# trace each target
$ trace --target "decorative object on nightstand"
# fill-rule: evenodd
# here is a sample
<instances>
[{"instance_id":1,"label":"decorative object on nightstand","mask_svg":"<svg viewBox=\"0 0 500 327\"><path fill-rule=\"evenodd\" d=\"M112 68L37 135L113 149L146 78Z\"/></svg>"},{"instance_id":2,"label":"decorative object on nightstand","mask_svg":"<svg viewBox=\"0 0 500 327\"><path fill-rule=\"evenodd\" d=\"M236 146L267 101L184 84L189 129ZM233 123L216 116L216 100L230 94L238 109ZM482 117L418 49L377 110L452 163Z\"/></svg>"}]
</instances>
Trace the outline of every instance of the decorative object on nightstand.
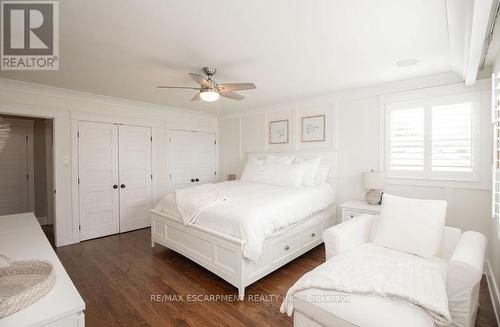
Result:
<instances>
[{"instance_id":1,"label":"decorative object on nightstand","mask_svg":"<svg viewBox=\"0 0 500 327\"><path fill-rule=\"evenodd\" d=\"M362 173L362 180L363 188L369 190L366 194L365 197L366 202L371 205L376 205L381 204L384 185L384 172L382 172L371 170L372 171Z\"/></svg>"},{"instance_id":2,"label":"decorative object on nightstand","mask_svg":"<svg viewBox=\"0 0 500 327\"><path fill-rule=\"evenodd\" d=\"M370 205L365 202L361 201L350 201L344 203L340 205L341 211L342 222L344 222L351 219L364 214L380 215L382 205Z\"/></svg>"},{"instance_id":3,"label":"decorative object on nightstand","mask_svg":"<svg viewBox=\"0 0 500 327\"><path fill-rule=\"evenodd\" d=\"M227 179L227 181L235 181L237 178L236 174L228 174Z\"/></svg>"}]
</instances>

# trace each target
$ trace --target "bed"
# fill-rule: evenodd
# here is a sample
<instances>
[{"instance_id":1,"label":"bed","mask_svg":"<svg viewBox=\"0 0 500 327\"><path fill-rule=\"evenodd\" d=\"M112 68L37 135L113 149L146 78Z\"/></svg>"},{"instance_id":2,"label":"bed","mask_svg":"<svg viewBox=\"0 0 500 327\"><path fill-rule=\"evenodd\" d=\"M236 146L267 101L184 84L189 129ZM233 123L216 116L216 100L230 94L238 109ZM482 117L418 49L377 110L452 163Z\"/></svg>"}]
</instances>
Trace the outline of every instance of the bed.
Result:
<instances>
[{"instance_id":1,"label":"bed","mask_svg":"<svg viewBox=\"0 0 500 327\"><path fill-rule=\"evenodd\" d=\"M235 181L216 184L217 188L228 194L229 201L204 209L199 215L196 222L186 226L179 214L168 202L176 201L172 195L165 196L164 203L152 209L151 238L152 246L160 244L181 254L209 270L236 287L239 299L244 300L245 287L251 284L322 243L322 231L333 225L335 214L335 198L337 162L335 152L307 153L295 154L296 158L306 159L321 156L321 164L330 166L327 184L295 188L283 186L265 185ZM247 160L259 160L271 154L267 153L250 153Z\"/></svg>"}]
</instances>

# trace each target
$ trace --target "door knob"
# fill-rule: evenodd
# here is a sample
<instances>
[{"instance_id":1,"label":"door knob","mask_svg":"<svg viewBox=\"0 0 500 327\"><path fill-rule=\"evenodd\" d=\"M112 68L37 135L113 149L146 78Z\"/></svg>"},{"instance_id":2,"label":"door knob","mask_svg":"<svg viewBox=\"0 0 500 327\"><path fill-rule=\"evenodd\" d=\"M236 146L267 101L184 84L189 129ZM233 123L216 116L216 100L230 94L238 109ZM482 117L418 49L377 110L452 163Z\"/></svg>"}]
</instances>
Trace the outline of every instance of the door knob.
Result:
<instances>
[{"instance_id":1,"label":"door knob","mask_svg":"<svg viewBox=\"0 0 500 327\"><path fill-rule=\"evenodd\" d=\"M195 180L193 179L191 179L191 182L195 182Z\"/></svg>"},{"instance_id":2,"label":"door knob","mask_svg":"<svg viewBox=\"0 0 500 327\"><path fill-rule=\"evenodd\" d=\"M121 188L125 188L126 187L125 184L121 184L120 186Z\"/></svg>"},{"instance_id":3,"label":"door knob","mask_svg":"<svg viewBox=\"0 0 500 327\"><path fill-rule=\"evenodd\" d=\"M197 178L194 180L197 182L199 182L199 179Z\"/></svg>"},{"instance_id":4,"label":"door knob","mask_svg":"<svg viewBox=\"0 0 500 327\"><path fill-rule=\"evenodd\" d=\"M113 189L117 189L118 187L119 186L115 184L114 186L113 184Z\"/></svg>"}]
</instances>

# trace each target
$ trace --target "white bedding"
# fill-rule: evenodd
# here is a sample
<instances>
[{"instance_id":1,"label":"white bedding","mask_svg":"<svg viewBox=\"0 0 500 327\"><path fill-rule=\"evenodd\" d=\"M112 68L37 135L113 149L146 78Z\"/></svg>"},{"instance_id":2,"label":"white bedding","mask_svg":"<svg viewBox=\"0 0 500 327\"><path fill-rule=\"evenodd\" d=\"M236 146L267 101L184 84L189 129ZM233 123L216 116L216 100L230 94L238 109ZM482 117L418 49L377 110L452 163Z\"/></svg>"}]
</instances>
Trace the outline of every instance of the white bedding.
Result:
<instances>
[{"instance_id":1,"label":"white bedding","mask_svg":"<svg viewBox=\"0 0 500 327\"><path fill-rule=\"evenodd\" d=\"M231 181L216 184L212 184L226 201L220 201L199 211L187 224L195 224L219 232L239 238L246 241L243 254L246 258L256 261L260 256L264 240L269 236L280 229L298 222L316 213L329 207L334 201L334 193L332 187L328 184L306 187L289 187ZM181 222L183 221L176 204L177 200L174 193L169 193L161 200L156 209ZM199 202L195 195L191 202ZM182 202L190 202L185 197Z\"/></svg>"},{"instance_id":2,"label":"white bedding","mask_svg":"<svg viewBox=\"0 0 500 327\"><path fill-rule=\"evenodd\" d=\"M218 187L213 184L203 184L201 185L177 190L175 194L177 209L185 225L189 225L195 222L201 212L222 202L227 200L226 196L220 192Z\"/></svg>"},{"instance_id":3,"label":"white bedding","mask_svg":"<svg viewBox=\"0 0 500 327\"><path fill-rule=\"evenodd\" d=\"M348 293L376 295L414 304L431 316L437 326L446 326L451 323L446 288L446 273L447 265L445 261L437 258L428 259L382 247L371 243L367 243L333 257L303 276L289 289L280 310L290 316L293 312L294 304L294 294L305 290L314 289L337 291Z\"/></svg>"}]
</instances>

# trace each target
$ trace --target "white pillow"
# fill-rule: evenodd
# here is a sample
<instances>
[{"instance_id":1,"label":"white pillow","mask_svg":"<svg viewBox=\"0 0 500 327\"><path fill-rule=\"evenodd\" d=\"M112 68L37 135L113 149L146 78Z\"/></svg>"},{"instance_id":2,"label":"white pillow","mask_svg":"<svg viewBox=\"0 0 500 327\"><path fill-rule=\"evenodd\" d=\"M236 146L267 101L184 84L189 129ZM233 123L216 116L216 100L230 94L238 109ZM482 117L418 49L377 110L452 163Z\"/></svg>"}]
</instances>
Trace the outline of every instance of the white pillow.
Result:
<instances>
[{"instance_id":1,"label":"white pillow","mask_svg":"<svg viewBox=\"0 0 500 327\"><path fill-rule=\"evenodd\" d=\"M376 244L396 250L420 256L426 258L430 258L436 256L440 249L445 221L447 202L440 200L424 200L405 198L387 194L383 194L382 206L382 210L373 241Z\"/></svg>"},{"instance_id":2,"label":"white pillow","mask_svg":"<svg viewBox=\"0 0 500 327\"><path fill-rule=\"evenodd\" d=\"M294 156L281 156L273 155L269 155L265 158L264 163L265 164L290 164L293 162L294 158Z\"/></svg>"},{"instance_id":3,"label":"white pillow","mask_svg":"<svg viewBox=\"0 0 500 327\"><path fill-rule=\"evenodd\" d=\"M331 167L331 164L324 164L319 166L318 171L316 177L316 185L319 185L327 183Z\"/></svg>"},{"instance_id":4,"label":"white pillow","mask_svg":"<svg viewBox=\"0 0 500 327\"><path fill-rule=\"evenodd\" d=\"M316 185L316 178L319 168L321 160L321 157L316 157L312 159L295 158L295 164L302 164L306 166L306 168L302 182L302 185L307 186L312 186Z\"/></svg>"},{"instance_id":5,"label":"white pillow","mask_svg":"<svg viewBox=\"0 0 500 327\"><path fill-rule=\"evenodd\" d=\"M241 182L257 183L281 186L287 186L300 187L307 166L298 164L294 165L285 164L277 165L273 164L265 165L258 165L250 163L247 163L240 179Z\"/></svg>"}]
</instances>

